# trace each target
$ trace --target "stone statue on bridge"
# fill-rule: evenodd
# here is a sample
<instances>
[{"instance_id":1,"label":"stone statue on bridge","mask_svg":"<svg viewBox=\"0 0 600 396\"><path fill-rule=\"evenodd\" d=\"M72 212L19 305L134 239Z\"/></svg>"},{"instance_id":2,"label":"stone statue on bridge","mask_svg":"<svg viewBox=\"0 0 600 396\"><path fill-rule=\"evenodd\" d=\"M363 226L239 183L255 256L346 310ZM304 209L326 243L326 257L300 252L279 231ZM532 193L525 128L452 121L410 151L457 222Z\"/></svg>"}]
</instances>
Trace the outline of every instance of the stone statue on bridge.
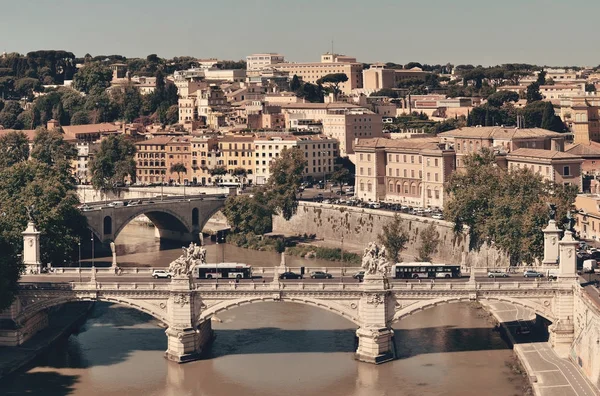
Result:
<instances>
[{"instance_id":1,"label":"stone statue on bridge","mask_svg":"<svg viewBox=\"0 0 600 396\"><path fill-rule=\"evenodd\" d=\"M178 258L169 264L169 269L175 277L181 277L190 276L195 265L206 264L206 248L199 246L192 242L188 247L182 247L183 254Z\"/></svg>"},{"instance_id":2,"label":"stone statue on bridge","mask_svg":"<svg viewBox=\"0 0 600 396\"><path fill-rule=\"evenodd\" d=\"M381 275L386 276L389 270L389 263L386 257L386 252L385 247L381 247L374 242L370 242L364 250L362 261L362 267L365 271L365 275Z\"/></svg>"}]
</instances>

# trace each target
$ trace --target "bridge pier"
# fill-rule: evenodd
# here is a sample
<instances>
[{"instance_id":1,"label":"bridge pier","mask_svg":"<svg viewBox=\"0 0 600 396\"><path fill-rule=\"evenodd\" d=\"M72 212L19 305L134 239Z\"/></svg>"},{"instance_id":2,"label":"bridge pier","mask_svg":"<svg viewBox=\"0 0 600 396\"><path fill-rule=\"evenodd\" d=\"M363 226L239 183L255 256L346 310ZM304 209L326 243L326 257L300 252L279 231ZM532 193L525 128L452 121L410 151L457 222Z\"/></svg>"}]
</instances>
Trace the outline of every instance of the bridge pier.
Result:
<instances>
[{"instance_id":1,"label":"bridge pier","mask_svg":"<svg viewBox=\"0 0 600 396\"><path fill-rule=\"evenodd\" d=\"M179 363L187 362L199 359L212 340L213 334L210 320L206 320L196 327L196 307L195 294L193 290L191 280L189 276L175 276L172 280L170 286L170 293L167 304L167 310L169 314L169 327L165 332L168 338L168 347L165 353L165 357L169 360Z\"/></svg>"},{"instance_id":2,"label":"bridge pier","mask_svg":"<svg viewBox=\"0 0 600 396\"><path fill-rule=\"evenodd\" d=\"M363 282L363 294L359 302L359 313L362 323L360 327L356 332L358 340L358 347L355 356L356 359L363 362L378 364L396 359L394 343L394 333L391 327L394 314L394 303L393 298L389 290L390 286L386 277L382 275L365 275Z\"/></svg>"},{"instance_id":3,"label":"bridge pier","mask_svg":"<svg viewBox=\"0 0 600 396\"><path fill-rule=\"evenodd\" d=\"M185 243L190 242L198 242L199 238L198 233L188 232L175 231L162 228L155 227L155 239L174 241Z\"/></svg>"}]
</instances>

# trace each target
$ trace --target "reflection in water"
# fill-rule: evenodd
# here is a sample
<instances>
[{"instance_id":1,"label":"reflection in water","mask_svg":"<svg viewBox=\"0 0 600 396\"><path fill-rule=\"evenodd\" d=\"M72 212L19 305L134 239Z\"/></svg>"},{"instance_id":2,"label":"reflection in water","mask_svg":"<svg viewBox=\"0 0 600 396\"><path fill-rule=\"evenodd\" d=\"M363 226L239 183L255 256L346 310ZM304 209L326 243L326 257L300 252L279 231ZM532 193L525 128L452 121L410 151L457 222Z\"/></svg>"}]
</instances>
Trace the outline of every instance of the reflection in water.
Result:
<instances>
[{"instance_id":1,"label":"reflection in water","mask_svg":"<svg viewBox=\"0 0 600 396\"><path fill-rule=\"evenodd\" d=\"M182 242L157 242L154 235L154 228L133 223L126 226L115 241L119 265L124 266L138 266L159 267L166 266L181 254ZM259 267L267 267L279 265L281 258L279 253L249 250L226 244L216 244L205 238L204 240L207 246L207 262L240 262ZM287 266L298 267L302 266L313 267L339 266L341 264L317 259L306 259L287 255L286 260ZM95 251L95 266L111 266L112 258L110 249ZM83 259L84 265L91 265L91 258ZM82 248L84 254L88 253L89 248Z\"/></svg>"},{"instance_id":2,"label":"reflection in water","mask_svg":"<svg viewBox=\"0 0 600 396\"><path fill-rule=\"evenodd\" d=\"M212 323L217 337L206 359L181 365L165 360L166 336L153 318L129 308L99 303L80 332L57 344L36 362L31 370L0 381L0 394L18 394L43 395L50 394L99 395L184 395L215 396L243 395L278 396L285 392L291 395L371 396L376 395L519 395L523 379L510 373L504 364L513 355L479 311L470 305L451 304L430 309L405 319L395 327L396 343L401 357L396 361L377 366L357 362L353 358L355 326L337 315L316 308L292 303L263 302L220 313L221 323ZM55 392L49 392L44 381L49 381Z\"/></svg>"}]
</instances>

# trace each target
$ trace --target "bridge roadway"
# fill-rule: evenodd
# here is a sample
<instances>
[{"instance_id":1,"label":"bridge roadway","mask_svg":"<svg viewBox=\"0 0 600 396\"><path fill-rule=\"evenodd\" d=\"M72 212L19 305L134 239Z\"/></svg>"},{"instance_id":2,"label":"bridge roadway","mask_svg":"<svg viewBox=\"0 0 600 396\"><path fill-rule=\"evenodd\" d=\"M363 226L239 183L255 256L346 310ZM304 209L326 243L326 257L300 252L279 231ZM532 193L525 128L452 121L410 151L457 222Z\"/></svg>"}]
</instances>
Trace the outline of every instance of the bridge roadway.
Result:
<instances>
[{"instance_id":1,"label":"bridge roadway","mask_svg":"<svg viewBox=\"0 0 600 396\"><path fill-rule=\"evenodd\" d=\"M88 226L98 240L104 243L114 241L126 225L138 216L143 215L147 216L156 227L157 238L186 242L198 240L198 236L205 224L216 212L222 208L227 197L223 194L212 195L180 196L146 199L134 199L130 205L116 205L117 201L88 203L80 207L88 222Z\"/></svg>"},{"instance_id":2,"label":"bridge roadway","mask_svg":"<svg viewBox=\"0 0 600 396\"><path fill-rule=\"evenodd\" d=\"M209 344L212 337L211 318L222 311L247 304L268 301L294 302L318 307L343 316L356 325L359 344L356 355L359 360L372 363L381 363L395 358L392 323L414 313L445 303L473 301L491 302L504 302L513 306L522 306L554 323L567 313L563 312L572 302L573 283L567 279L552 282L511 278L493 281L478 282L474 279L424 281L388 280L381 276L367 276L362 283L348 276L356 269L338 269L337 276L330 280L280 281L272 278L273 273L263 272L264 279L244 280L238 283L226 280L212 281L177 277L170 280L152 280L149 272L116 276L107 272L84 278L79 283L79 273L47 274L36 276L25 276L12 312L15 323L22 325L39 313L53 306L72 301L105 301L129 306L150 314L165 325L169 345L166 355L169 359L180 362L197 359ZM554 337L557 344L573 341Z\"/></svg>"}]
</instances>

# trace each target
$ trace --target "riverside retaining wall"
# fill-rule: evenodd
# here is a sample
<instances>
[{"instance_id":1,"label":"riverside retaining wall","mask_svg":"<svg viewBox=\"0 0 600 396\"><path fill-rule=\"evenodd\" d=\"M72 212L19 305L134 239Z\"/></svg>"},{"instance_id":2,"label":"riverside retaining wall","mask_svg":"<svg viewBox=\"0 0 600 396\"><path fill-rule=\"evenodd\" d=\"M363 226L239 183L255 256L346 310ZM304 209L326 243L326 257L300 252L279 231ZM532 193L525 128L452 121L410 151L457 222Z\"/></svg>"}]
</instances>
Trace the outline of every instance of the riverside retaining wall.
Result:
<instances>
[{"instance_id":1,"label":"riverside retaining wall","mask_svg":"<svg viewBox=\"0 0 600 396\"><path fill-rule=\"evenodd\" d=\"M384 225L392 220L396 213L387 211L308 202L300 202L297 212L288 222L280 216L273 216L273 232L296 235L313 234L327 241L341 241L342 236L345 243L361 246L365 246L369 241L377 241L377 235L381 233ZM467 234L455 234L453 230L453 223L405 214L398 214L404 219L404 226L409 236L408 248L401 254L406 256L405 261L411 260L418 255L417 251L421 242L419 236L420 232L433 223L438 231L440 238L440 243L437 254L433 257L433 262L452 263L459 263L467 266L486 267L503 267L509 265L508 257L495 249L483 246L479 252L468 252L469 238Z\"/></svg>"}]
</instances>

